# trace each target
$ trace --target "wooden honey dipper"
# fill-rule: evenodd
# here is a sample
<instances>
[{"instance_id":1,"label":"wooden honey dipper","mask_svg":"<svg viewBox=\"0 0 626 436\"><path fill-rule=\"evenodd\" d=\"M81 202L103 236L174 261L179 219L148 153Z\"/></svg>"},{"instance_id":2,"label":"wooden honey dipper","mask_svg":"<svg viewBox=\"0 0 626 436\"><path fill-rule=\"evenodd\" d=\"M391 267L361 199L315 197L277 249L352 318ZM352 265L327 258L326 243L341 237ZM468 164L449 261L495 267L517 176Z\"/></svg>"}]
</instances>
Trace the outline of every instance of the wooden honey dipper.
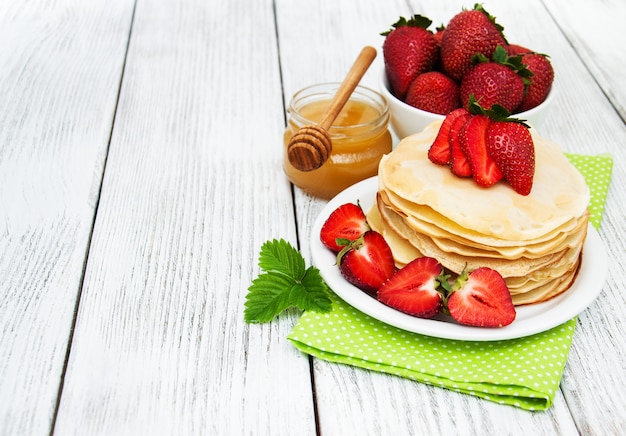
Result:
<instances>
[{"instance_id":1,"label":"wooden honey dipper","mask_svg":"<svg viewBox=\"0 0 626 436\"><path fill-rule=\"evenodd\" d=\"M339 87L328 108L317 125L306 125L298 130L289 141L287 150L290 163L298 170L306 172L314 170L322 166L330 156L332 148L332 141L328 131L376 56L376 50L370 46L366 46L362 50Z\"/></svg>"}]
</instances>

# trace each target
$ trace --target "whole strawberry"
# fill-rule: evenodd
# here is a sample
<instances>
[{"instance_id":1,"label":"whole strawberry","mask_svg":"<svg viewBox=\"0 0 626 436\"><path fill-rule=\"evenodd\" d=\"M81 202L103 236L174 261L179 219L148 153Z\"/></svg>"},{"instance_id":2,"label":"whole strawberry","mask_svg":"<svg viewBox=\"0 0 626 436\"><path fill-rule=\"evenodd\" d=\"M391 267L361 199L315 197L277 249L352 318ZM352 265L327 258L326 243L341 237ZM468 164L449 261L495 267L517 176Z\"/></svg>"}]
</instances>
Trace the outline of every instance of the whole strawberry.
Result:
<instances>
[{"instance_id":1,"label":"whole strawberry","mask_svg":"<svg viewBox=\"0 0 626 436\"><path fill-rule=\"evenodd\" d=\"M419 109L438 114L445 115L455 109L460 107L458 85L451 79L442 73L437 71L431 71L418 75L409 88L406 97L405 102L410 105Z\"/></svg>"},{"instance_id":2,"label":"whole strawberry","mask_svg":"<svg viewBox=\"0 0 626 436\"><path fill-rule=\"evenodd\" d=\"M481 5L476 4L473 10L463 10L452 18L448 24L442 38L441 47L441 63L443 72L454 80L459 82L465 74L472 66L472 58L477 52L490 59L498 45L506 47L507 43L502 33L503 28L495 20Z\"/></svg>"},{"instance_id":3,"label":"whole strawberry","mask_svg":"<svg viewBox=\"0 0 626 436\"><path fill-rule=\"evenodd\" d=\"M442 41L443 39L443 35L445 31L445 27L442 23L442 25L438 26L435 31L434 36L438 44L439 48L441 48Z\"/></svg>"},{"instance_id":4,"label":"whole strawberry","mask_svg":"<svg viewBox=\"0 0 626 436\"><path fill-rule=\"evenodd\" d=\"M403 16L392 26L392 30L380 33L386 37L383 46L383 52L385 69L393 94L403 101L410 85L419 74L432 70L438 60L439 50L437 42L432 32L427 29L433 21L420 15L415 15L407 21Z\"/></svg>"},{"instance_id":5,"label":"whole strawberry","mask_svg":"<svg viewBox=\"0 0 626 436\"><path fill-rule=\"evenodd\" d=\"M535 150L533 140L528 127L517 119L507 121L492 121L487 129L487 146L489 154L502 173L505 179L519 195L529 195L532 189L535 170Z\"/></svg>"},{"instance_id":6,"label":"whole strawberry","mask_svg":"<svg viewBox=\"0 0 626 436\"><path fill-rule=\"evenodd\" d=\"M523 54L532 52L532 50L518 44L509 44L506 48L509 56L521 55Z\"/></svg>"},{"instance_id":7,"label":"whole strawberry","mask_svg":"<svg viewBox=\"0 0 626 436\"><path fill-rule=\"evenodd\" d=\"M501 64L491 62L478 64L465 75L460 87L460 97L463 107L468 105L470 94L474 96L481 106L488 107L498 104L504 107L510 112L516 109L521 102L524 96L524 83L520 77L511 69Z\"/></svg>"},{"instance_id":8,"label":"whole strawberry","mask_svg":"<svg viewBox=\"0 0 626 436\"><path fill-rule=\"evenodd\" d=\"M533 73L529 80L530 83L526 86L524 97L515 112L522 112L534 108L543 102L546 98L551 89L554 79L555 74L551 63L546 55L535 53L527 53L522 55L521 62L525 65L527 69Z\"/></svg>"},{"instance_id":9,"label":"whole strawberry","mask_svg":"<svg viewBox=\"0 0 626 436\"><path fill-rule=\"evenodd\" d=\"M495 104L499 104L511 113L521 104L524 94L525 80L533 74L521 62L523 57L519 56L509 57L504 47L498 46L495 51L491 61L479 54L476 58L477 64L468 71L463 78L460 87L460 93L461 105L466 108L469 103L469 98L472 94L482 107L489 108Z\"/></svg>"}]
</instances>

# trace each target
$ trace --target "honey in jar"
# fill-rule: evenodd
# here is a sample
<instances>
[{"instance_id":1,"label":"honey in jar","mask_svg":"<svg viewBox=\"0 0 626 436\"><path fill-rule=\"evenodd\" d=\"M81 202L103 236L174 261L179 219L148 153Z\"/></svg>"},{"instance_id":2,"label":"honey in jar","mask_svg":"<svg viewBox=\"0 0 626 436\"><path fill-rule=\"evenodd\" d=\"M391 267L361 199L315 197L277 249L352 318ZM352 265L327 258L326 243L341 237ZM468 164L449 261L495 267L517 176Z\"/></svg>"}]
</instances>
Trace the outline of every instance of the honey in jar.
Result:
<instances>
[{"instance_id":1,"label":"honey in jar","mask_svg":"<svg viewBox=\"0 0 626 436\"><path fill-rule=\"evenodd\" d=\"M307 193L320 198L329 199L353 184L377 174L379 162L383 155L390 152L392 147L392 139L388 129L389 115L388 107L383 97L375 91L362 86L357 87L333 123L329 131L332 142L332 151L327 161L318 169L311 171L301 171L292 166L287 155L287 144L296 131L306 125L317 124L323 116L340 84L329 83L315 85L305 88L294 95L289 105L287 126L284 135L284 170L290 181Z\"/></svg>"}]
</instances>

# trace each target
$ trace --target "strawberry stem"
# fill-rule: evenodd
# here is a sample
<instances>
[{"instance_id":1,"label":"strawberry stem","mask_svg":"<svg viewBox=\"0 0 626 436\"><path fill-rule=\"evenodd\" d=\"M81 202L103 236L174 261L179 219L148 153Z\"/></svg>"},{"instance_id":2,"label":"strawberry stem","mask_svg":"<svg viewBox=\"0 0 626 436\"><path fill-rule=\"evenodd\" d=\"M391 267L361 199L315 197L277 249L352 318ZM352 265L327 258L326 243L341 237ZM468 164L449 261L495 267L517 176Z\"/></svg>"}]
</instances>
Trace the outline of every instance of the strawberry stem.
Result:
<instances>
[{"instance_id":1,"label":"strawberry stem","mask_svg":"<svg viewBox=\"0 0 626 436\"><path fill-rule=\"evenodd\" d=\"M393 24L391 29L381 33L382 36L386 36L390 33L395 29L406 26L409 27L420 27L426 29L432 24L432 20L427 17L418 14L414 14L409 20L401 16L396 23Z\"/></svg>"},{"instance_id":2,"label":"strawberry stem","mask_svg":"<svg viewBox=\"0 0 626 436\"><path fill-rule=\"evenodd\" d=\"M336 265L341 265L341 260L345 254L349 251L353 249L357 249L365 243L363 234L360 237L352 241L346 239L347 244L337 244L340 245L344 245L337 255Z\"/></svg>"},{"instance_id":3,"label":"strawberry stem","mask_svg":"<svg viewBox=\"0 0 626 436\"><path fill-rule=\"evenodd\" d=\"M530 79L534 74L531 70L527 68L527 65L522 62L522 55L517 55L509 56L505 47L498 45L493 54L491 60L482 53L478 52L471 57L472 64L475 65L481 63L486 63L491 62L503 65L512 70L521 78L525 85L530 84Z\"/></svg>"},{"instance_id":4,"label":"strawberry stem","mask_svg":"<svg viewBox=\"0 0 626 436\"><path fill-rule=\"evenodd\" d=\"M469 277L469 273L467 269L467 265L466 265L461 273L457 278L453 286L452 287L450 294L462 288L466 283Z\"/></svg>"},{"instance_id":5,"label":"strawberry stem","mask_svg":"<svg viewBox=\"0 0 626 436\"><path fill-rule=\"evenodd\" d=\"M467 108L469 112L475 115L485 115L494 121L503 121L520 123L530 129L530 125L526 124L526 120L512 117L508 110L499 104L495 104L489 109L483 108L472 93L470 95L468 101L468 106Z\"/></svg>"}]
</instances>

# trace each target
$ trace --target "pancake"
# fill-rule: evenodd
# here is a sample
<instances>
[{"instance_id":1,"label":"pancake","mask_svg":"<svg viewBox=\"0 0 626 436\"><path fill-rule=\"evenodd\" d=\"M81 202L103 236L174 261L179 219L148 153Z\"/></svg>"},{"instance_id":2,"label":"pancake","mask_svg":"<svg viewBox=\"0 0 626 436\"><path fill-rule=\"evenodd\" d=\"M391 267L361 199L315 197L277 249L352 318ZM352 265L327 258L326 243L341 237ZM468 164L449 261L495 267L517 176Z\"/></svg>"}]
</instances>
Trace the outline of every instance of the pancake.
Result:
<instances>
[{"instance_id":1,"label":"pancake","mask_svg":"<svg viewBox=\"0 0 626 436\"><path fill-rule=\"evenodd\" d=\"M431 223L424 222L412 216L407 216L404 211L386 201L381 201L404 218L409 226L421 234L428 235L439 248L467 256L488 257L499 257L513 259L521 257L536 258L555 251L580 244L580 239L585 235L579 231L587 226L588 217L583 216L576 220L563 231L554 232L554 236L546 241L519 246L491 246L484 243L474 241L451 234Z\"/></svg>"},{"instance_id":2,"label":"pancake","mask_svg":"<svg viewBox=\"0 0 626 436\"><path fill-rule=\"evenodd\" d=\"M381 188L417 206L425 206L444 218L450 232L471 239L472 234L488 236L498 240L518 242L531 241L541 237L572 219L583 215L589 202L589 190L582 175L574 168L557 145L532 133L535 146L536 165L533 189L528 196L517 195L504 181L489 188L481 188L471 179L457 177L444 167L433 164L428 160L427 153L442 123L438 121L429 125L421 132L403 139L394 151L384 156L379 164L379 183ZM408 214L413 214L413 210L409 209ZM419 210L414 213L425 214Z\"/></svg>"},{"instance_id":3,"label":"pancake","mask_svg":"<svg viewBox=\"0 0 626 436\"><path fill-rule=\"evenodd\" d=\"M515 250L520 248L539 253L545 243L555 243L559 235L563 237L585 223L583 217L573 218L560 226L538 238L520 241L497 238L466 229L461 230L447 218L424 206L415 205L401 199L388 191L380 190L379 194L383 196L383 202L408 216L412 222L422 226L425 233L458 241L466 245L470 244L477 247L484 247L490 249L497 249L497 247L510 247Z\"/></svg>"},{"instance_id":4,"label":"pancake","mask_svg":"<svg viewBox=\"0 0 626 436\"><path fill-rule=\"evenodd\" d=\"M519 294L512 295L513 304L517 306L533 304L546 301L568 290L574 282L576 276L578 272L580 261L578 261L568 273L560 277L555 278L552 282L539 287L537 287L528 292Z\"/></svg>"},{"instance_id":5,"label":"pancake","mask_svg":"<svg viewBox=\"0 0 626 436\"><path fill-rule=\"evenodd\" d=\"M422 253L406 239L401 236L388 226L383 225L382 219L376 206L374 206L367 215L368 223L372 229L381 233L390 246L394 247L393 254L396 266L400 268L404 266L417 257L423 257Z\"/></svg>"},{"instance_id":6,"label":"pancake","mask_svg":"<svg viewBox=\"0 0 626 436\"><path fill-rule=\"evenodd\" d=\"M402 267L417 257L428 256L436 258L454 277L463 271L483 267L489 267L498 271L506 282L515 305L531 304L547 300L568 290L575 279L580 263L588 225L589 190L582 175L571 165L557 144L540 137L531 130L535 147L535 173L532 190L528 196L519 195L505 182L500 182L489 188L481 188L470 178L460 178L452 174L449 168L434 164L428 160L427 153L438 132L441 122L435 122L419 133L403 139L394 151L383 157L379 165L378 190L374 204L367 214L371 226L385 237L392 249L397 266Z\"/></svg>"},{"instance_id":7,"label":"pancake","mask_svg":"<svg viewBox=\"0 0 626 436\"><path fill-rule=\"evenodd\" d=\"M440 249L427 235L415 231L399 216L378 201L378 209L386 228L402 236L423 255L438 259L443 266L452 272L459 274L465 269L474 269L483 266L498 270L504 278L527 275L540 268L547 268L559 260L563 253L559 252L547 254L540 258L532 259L521 257L513 260L494 257L482 257L466 256ZM390 243L393 253L395 247Z\"/></svg>"}]
</instances>

